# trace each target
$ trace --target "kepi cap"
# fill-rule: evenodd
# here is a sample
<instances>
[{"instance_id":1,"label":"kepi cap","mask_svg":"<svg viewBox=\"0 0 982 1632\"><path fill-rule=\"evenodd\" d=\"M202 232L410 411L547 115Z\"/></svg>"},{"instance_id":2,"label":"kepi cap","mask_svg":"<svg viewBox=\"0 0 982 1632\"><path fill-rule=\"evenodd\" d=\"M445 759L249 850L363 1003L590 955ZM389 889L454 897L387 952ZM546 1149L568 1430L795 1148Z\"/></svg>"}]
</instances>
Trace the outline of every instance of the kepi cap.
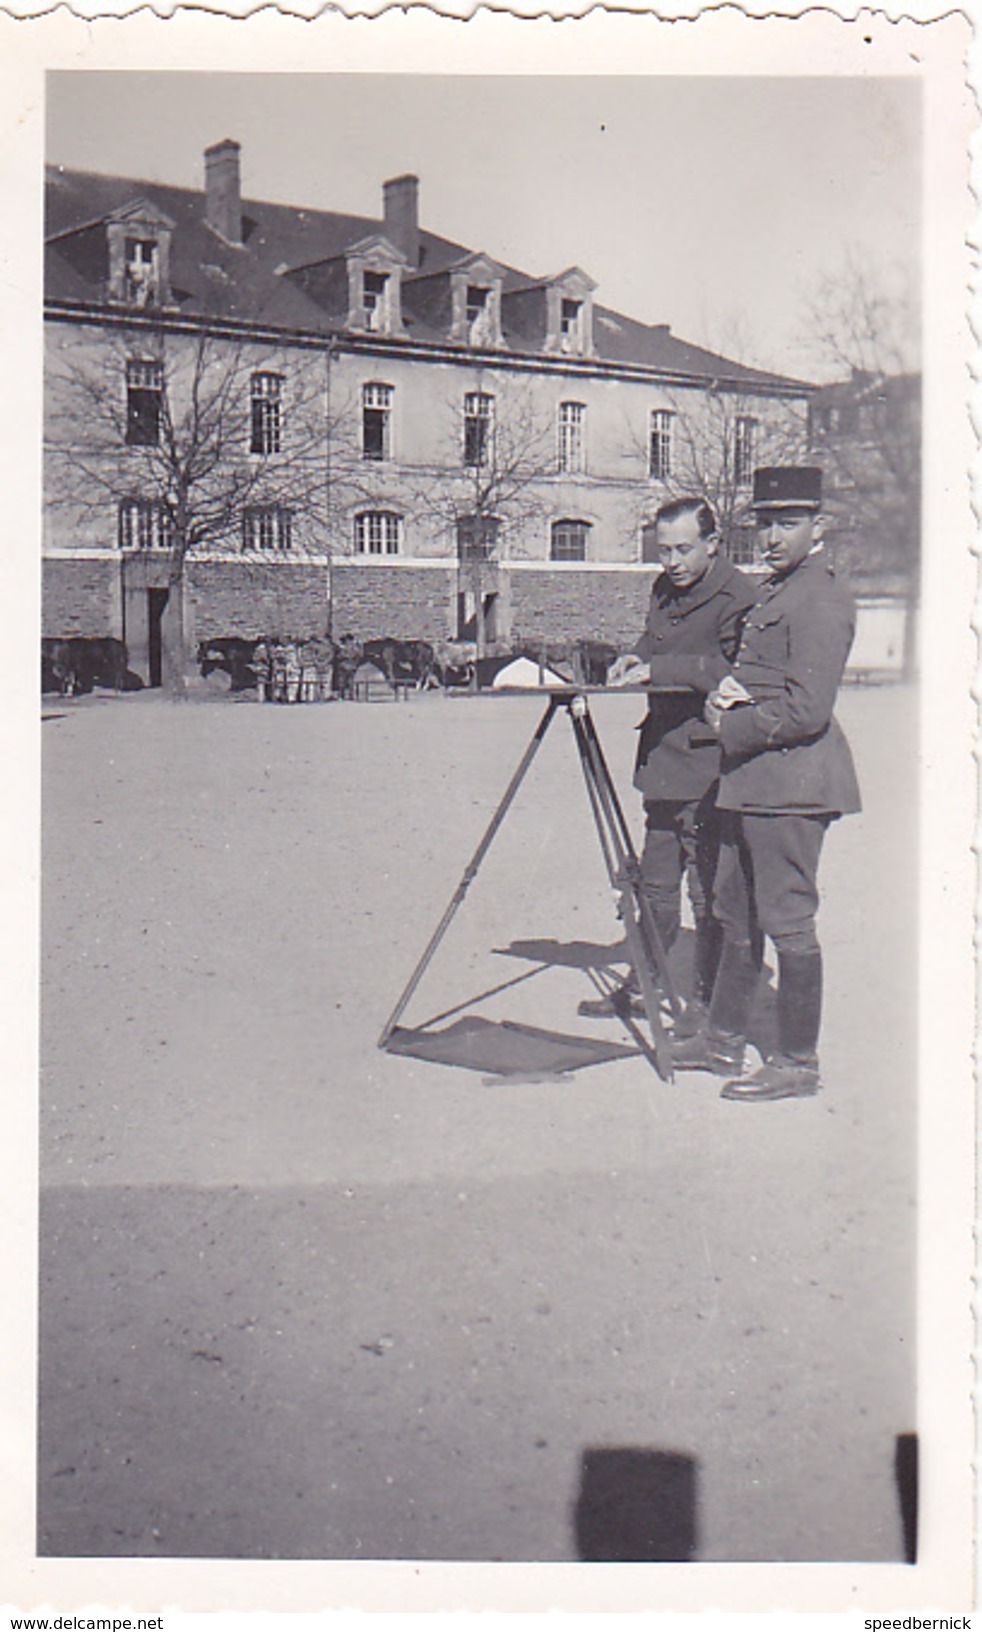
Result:
<instances>
[{"instance_id":1,"label":"kepi cap","mask_svg":"<svg viewBox=\"0 0 982 1632\"><path fill-rule=\"evenodd\" d=\"M753 507L792 507L819 510L822 500L822 470L816 466L759 467L754 473L753 492Z\"/></svg>"}]
</instances>

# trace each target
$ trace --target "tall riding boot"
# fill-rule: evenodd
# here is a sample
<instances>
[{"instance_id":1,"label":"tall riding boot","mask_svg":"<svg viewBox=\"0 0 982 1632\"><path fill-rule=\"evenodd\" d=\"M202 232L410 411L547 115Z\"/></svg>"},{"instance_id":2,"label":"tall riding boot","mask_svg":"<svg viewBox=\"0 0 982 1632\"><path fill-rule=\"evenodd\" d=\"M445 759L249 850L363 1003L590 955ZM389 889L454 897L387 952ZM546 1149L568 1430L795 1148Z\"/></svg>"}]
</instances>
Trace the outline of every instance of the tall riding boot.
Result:
<instances>
[{"instance_id":1,"label":"tall riding boot","mask_svg":"<svg viewBox=\"0 0 982 1632\"><path fill-rule=\"evenodd\" d=\"M695 928L695 969L694 992L696 997L708 1006L711 1000L722 953L723 943L723 927L711 916L697 920Z\"/></svg>"},{"instance_id":2,"label":"tall riding boot","mask_svg":"<svg viewBox=\"0 0 982 1632\"><path fill-rule=\"evenodd\" d=\"M708 1021L708 1011L721 956L723 936L722 926L713 918L707 916L696 920L692 995L683 1013L673 1026L673 1037L677 1040L695 1035L705 1027Z\"/></svg>"},{"instance_id":3,"label":"tall riding boot","mask_svg":"<svg viewBox=\"0 0 982 1632\"><path fill-rule=\"evenodd\" d=\"M779 952L779 978L777 999L779 1049L784 1058L817 1068L817 1045L821 1020L823 975L821 952L817 949L812 952L801 953Z\"/></svg>"},{"instance_id":4,"label":"tall riding boot","mask_svg":"<svg viewBox=\"0 0 982 1632\"><path fill-rule=\"evenodd\" d=\"M726 1076L742 1065L748 1019L759 975L759 964L750 945L724 938L706 1026L694 1036L681 1038L673 1044L673 1059L679 1069L707 1070Z\"/></svg>"},{"instance_id":5,"label":"tall riding boot","mask_svg":"<svg viewBox=\"0 0 982 1632\"><path fill-rule=\"evenodd\" d=\"M757 1072L727 1082L722 1091L723 1098L743 1100L772 1100L793 1097L808 1097L818 1092L821 1086L818 1066L817 1047L822 1007L822 962L820 950L803 953L778 952L779 974L777 1001L779 1052L768 1059Z\"/></svg>"}]
</instances>

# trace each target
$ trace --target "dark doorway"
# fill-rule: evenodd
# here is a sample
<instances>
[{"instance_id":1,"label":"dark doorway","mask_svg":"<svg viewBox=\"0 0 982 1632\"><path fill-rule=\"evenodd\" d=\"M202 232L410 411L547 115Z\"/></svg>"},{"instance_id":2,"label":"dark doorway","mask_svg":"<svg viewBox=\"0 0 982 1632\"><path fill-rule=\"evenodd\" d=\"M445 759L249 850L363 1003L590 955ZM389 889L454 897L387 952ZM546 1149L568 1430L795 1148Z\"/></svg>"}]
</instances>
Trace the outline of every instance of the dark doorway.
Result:
<instances>
[{"instance_id":1,"label":"dark doorway","mask_svg":"<svg viewBox=\"0 0 982 1632\"><path fill-rule=\"evenodd\" d=\"M457 639L478 642L482 649L499 638L498 625L498 592L482 593L480 603L484 624L479 628L478 609L478 596L473 592L463 591L457 594Z\"/></svg>"},{"instance_id":2,"label":"dark doorway","mask_svg":"<svg viewBox=\"0 0 982 1632\"><path fill-rule=\"evenodd\" d=\"M168 588L149 588L147 592L148 602L148 658L149 686L160 687L162 683L162 618L168 602L169 592Z\"/></svg>"}]
</instances>

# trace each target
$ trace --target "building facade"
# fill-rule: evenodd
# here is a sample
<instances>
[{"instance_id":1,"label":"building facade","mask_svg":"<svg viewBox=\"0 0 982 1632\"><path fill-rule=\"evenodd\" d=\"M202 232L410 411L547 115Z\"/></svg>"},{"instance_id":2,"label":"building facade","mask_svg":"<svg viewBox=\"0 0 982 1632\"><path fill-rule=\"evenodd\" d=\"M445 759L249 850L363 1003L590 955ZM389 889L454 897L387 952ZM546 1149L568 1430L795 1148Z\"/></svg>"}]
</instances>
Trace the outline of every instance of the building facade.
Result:
<instances>
[{"instance_id":1,"label":"building facade","mask_svg":"<svg viewBox=\"0 0 982 1632\"><path fill-rule=\"evenodd\" d=\"M241 200L238 144L226 140L206 152L203 192L60 169L49 171L46 238L46 412L43 634L109 636L126 642L130 667L150 685L202 639L270 634L477 640L484 647L591 638L629 644L643 620L652 572L652 515L667 497L698 490L716 504L733 554L749 558L742 526L754 464L804 452L810 386L730 361L598 304L596 284L579 266L539 279L420 228L417 177L386 181L380 220Z\"/></svg>"}]
</instances>

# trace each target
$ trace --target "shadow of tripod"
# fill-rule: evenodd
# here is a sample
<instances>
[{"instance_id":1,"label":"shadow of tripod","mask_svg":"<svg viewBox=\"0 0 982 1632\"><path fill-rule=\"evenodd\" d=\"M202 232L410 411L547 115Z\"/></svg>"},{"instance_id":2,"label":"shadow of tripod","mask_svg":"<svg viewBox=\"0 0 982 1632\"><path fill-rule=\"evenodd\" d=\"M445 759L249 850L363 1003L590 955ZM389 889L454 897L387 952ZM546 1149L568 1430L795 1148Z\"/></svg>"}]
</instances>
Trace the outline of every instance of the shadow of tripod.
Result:
<instances>
[{"instance_id":1,"label":"shadow of tripod","mask_svg":"<svg viewBox=\"0 0 982 1632\"><path fill-rule=\"evenodd\" d=\"M598 737L585 693L573 687L551 688L546 709L440 921L379 1037L378 1047L389 1049L401 1018L480 867L558 711L564 708L570 720L590 805L608 877L617 897L617 913L623 926L629 957L638 978L644 1010L651 1036L650 1047L638 1032L637 1037L647 1057L665 1081L674 1080L670 1043L661 1019L658 980L676 1018L682 1010L670 972L666 950L641 884L640 866L623 810Z\"/></svg>"}]
</instances>

